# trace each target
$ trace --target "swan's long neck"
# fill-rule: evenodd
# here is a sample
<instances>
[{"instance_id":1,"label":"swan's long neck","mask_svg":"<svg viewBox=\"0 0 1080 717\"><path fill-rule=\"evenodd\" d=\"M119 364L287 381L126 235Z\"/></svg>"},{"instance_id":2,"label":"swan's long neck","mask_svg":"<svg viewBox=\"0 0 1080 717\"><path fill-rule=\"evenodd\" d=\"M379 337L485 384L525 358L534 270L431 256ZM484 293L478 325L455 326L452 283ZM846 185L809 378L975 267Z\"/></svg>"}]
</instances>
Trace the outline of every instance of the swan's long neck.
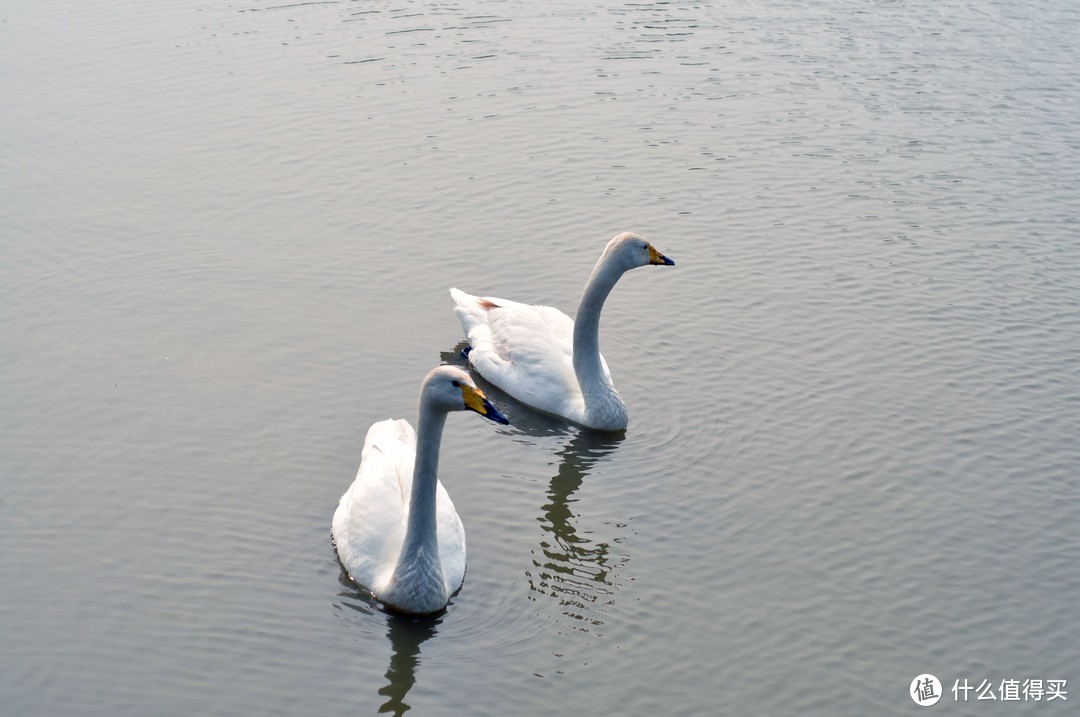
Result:
<instances>
[{"instance_id":1,"label":"swan's long neck","mask_svg":"<svg viewBox=\"0 0 1080 717\"><path fill-rule=\"evenodd\" d=\"M599 324L601 311L605 301L623 272L618 266L609 261L606 253L598 262L585 286L575 320L573 338L573 366L584 398L586 418L594 417L599 423L617 422L625 419L625 406L603 369L599 345ZM609 425L597 425L593 427L607 428Z\"/></svg>"},{"instance_id":2,"label":"swan's long neck","mask_svg":"<svg viewBox=\"0 0 1080 717\"><path fill-rule=\"evenodd\" d=\"M426 584L445 587L438 548L437 531L436 492L438 481L438 461L442 435L447 416L446 412L429 406L421 399L417 431L417 443L406 531L395 572L395 579L399 586L405 581L419 590Z\"/></svg>"}]
</instances>

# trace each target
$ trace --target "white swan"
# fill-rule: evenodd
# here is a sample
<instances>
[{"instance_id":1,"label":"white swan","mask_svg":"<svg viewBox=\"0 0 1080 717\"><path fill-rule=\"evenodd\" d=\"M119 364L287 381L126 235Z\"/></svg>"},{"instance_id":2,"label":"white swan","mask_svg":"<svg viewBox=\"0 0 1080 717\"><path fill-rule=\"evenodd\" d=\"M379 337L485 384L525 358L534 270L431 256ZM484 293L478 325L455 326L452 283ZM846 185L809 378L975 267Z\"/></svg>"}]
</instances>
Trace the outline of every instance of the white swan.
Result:
<instances>
[{"instance_id":1,"label":"white swan","mask_svg":"<svg viewBox=\"0 0 1080 717\"><path fill-rule=\"evenodd\" d=\"M439 366L428 373L421 385L417 431L404 419L389 419L373 424L368 430L356 479L342 497L332 519L332 535L340 560L353 580L368 589L381 602L407 613L431 613L442 609L463 582L466 565L464 528L451 500L437 476L440 443L448 411L469 409L503 425L510 422L486 398L465 371L451 366Z\"/></svg>"},{"instance_id":2,"label":"white swan","mask_svg":"<svg viewBox=\"0 0 1080 717\"><path fill-rule=\"evenodd\" d=\"M628 232L614 237L607 245L586 284L578 308L576 322L557 309L548 306L524 304L492 297L476 297L454 288L450 290L457 314L469 342L468 357L471 364L484 378L528 405L593 429L614 431L624 429L628 423L627 407L614 387L606 362L599 350L599 319L604 302L620 277L628 270L645 265L674 265L674 261L666 257L639 235Z\"/></svg>"}]
</instances>

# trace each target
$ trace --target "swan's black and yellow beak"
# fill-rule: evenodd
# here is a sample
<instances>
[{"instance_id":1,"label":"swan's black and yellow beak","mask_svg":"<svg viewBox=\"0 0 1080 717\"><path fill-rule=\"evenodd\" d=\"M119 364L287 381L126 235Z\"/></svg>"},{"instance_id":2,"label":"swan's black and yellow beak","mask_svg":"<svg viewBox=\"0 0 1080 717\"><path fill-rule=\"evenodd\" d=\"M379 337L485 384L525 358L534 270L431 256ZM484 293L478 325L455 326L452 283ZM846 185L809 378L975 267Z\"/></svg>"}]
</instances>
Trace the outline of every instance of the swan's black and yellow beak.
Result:
<instances>
[{"instance_id":1,"label":"swan's black and yellow beak","mask_svg":"<svg viewBox=\"0 0 1080 717\"><path fill-rule=\"evenodd\" d=\"M480 389L462 383L461 388L465 405L469 409L474 411L487 418L500 424L507 425L510 423L508 418L503 414L488 400Z\"/></svg>"},{"instance_id":2,"label":"swan's black and yellow beak","mask_svg":"<svg viewBox=\"0 0 1080 717\"><path fill-rule=\"evenodd\" d=\"M650 244L648 247L649 255L649 265L658 265L673 266L675 262L662 254L654 247Z\"/></svg>"}]
</instances>

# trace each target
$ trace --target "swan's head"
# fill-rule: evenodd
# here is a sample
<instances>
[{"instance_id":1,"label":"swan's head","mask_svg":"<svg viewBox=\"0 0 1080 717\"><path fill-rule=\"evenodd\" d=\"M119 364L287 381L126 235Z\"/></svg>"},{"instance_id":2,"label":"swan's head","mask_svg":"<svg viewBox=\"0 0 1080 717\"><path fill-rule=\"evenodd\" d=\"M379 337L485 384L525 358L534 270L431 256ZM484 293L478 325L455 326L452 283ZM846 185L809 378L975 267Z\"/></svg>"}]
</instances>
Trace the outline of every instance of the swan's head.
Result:
<instances>
[{"instance_id":1,"label":"swan's head","mask_svg":"<svg viewBox=\"0 0 1080 717\"><path fill-rule=\"evenodd\" d=\"M610 261L615 262L625 271L635 268L648 265L673 266L675 262L662 254L649 242L639 235L632 232L625 232L613 238L608 244L605 250L605 258Z\"/></svg>"},{"instance_id":2,"label":"swan's head","mask_svg":"<svg viewBox=\"0 0 1080 717\"><path fill-rule=\"evenodd\" d=\"M509 419L493 405L466 372L457 367L445 365L433 369L426 377L421 388L421 401L447 411L472 410L489 419L501 424L509 424Z\"/></svg>"}]
</instances>

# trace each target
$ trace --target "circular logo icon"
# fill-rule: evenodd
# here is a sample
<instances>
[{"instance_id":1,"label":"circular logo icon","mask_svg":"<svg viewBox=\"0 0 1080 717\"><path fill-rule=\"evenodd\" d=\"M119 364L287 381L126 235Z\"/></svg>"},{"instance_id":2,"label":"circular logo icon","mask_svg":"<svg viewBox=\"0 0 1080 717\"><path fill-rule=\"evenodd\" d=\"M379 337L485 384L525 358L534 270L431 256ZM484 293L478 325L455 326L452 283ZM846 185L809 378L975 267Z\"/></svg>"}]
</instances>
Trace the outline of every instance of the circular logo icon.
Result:
<instances>
[{"instance_id":1,"label":"circular logo icon","mask_svg":"<svg viewBox=\"0 0 1080 717\"><path fill-rule=\"evenodd\" d=\"M942 695L942 688L941 683L936 676L927 673L917 676L911 683L909 689L909 693L915 703L921 706L930 706L938 702Z\"/></svg>"}]
</instances>

